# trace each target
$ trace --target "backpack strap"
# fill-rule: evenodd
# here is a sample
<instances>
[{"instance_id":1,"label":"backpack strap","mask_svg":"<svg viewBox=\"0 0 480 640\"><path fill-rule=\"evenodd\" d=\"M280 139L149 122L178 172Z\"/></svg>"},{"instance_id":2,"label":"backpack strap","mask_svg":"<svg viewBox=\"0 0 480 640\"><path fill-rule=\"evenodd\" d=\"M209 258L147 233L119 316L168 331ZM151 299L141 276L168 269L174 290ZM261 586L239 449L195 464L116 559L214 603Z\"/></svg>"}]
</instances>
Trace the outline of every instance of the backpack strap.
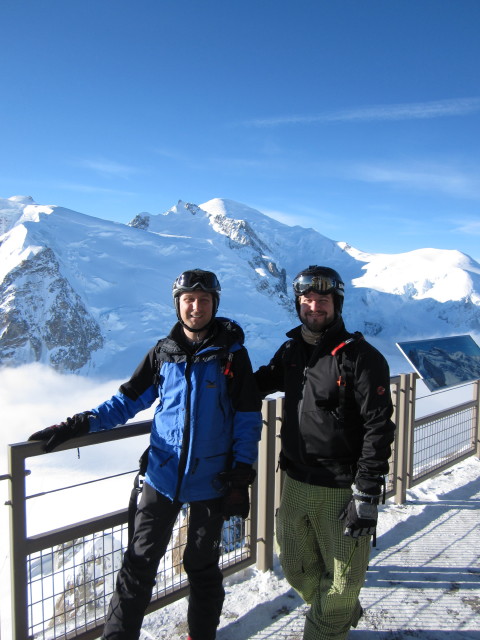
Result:
<instances>
[{"instance_id":1,"label":"backpack strap","mask_svg":"<svg viewBox=\"0 0 480 640\"><path fill-rule=\"evenodd\" d=\"M154 366L154 373L152 382L156 387L160 381L160 371L162 363L162 359L161 359L159 354L160 350L160 346L164 339L160 339L157 343L154 350L154 359L155 357Z\"/></svg>"},{"instance_id":2,"label":"backpack strap","mask_svg":"<svg viewBox=\"0 0 480 640\"><path fill-rule=\"evenodd\" d=\"M222 371L223 375L227 377L228 379L232 379L234 375L233 371L232 370L232 363L234 355L234 351L229 351L228 356L220 361L224 364L222 364Z\"/></svg>"},{"instance_id":3,"label":"backpack strap","mask_svg":"<svg viewBox=\"0 0 480 640\"><path fill-rule=\"evenodd\" d=\"M145 449L145 450L139 460L139 469L134 480L134 484L130 496L128 507L128 544L129 546L133 538L135 517L139 497L143 489L144 479L146 472L148 461L148 457L150 446Z\"/></svg>"},{"instance_id":4,"label":"backpack strap","mask_svg":"<svg viewBox=\"0 0 480 640\"><path fill-rule=\"evenodd\" d=\"M134 524L138 503L143 487L148 462L149 446L144 451L139 460L139 469L134 479L129 501L128 506L128 545L131 541L134 533ZM152 385L158 385L160 381L160 371L162 363L159 353L162 339L157 342L154 351L154 359Z\"/></svg>"},{"instance_id":5,"label":"backpack strap","mask_svg":"<svg viewBox=\"0 0 480 640\"><path fill-rule=\"evenodd\" d=\"M337 384L339 391L339 413L343 418L345 415L347 404L347 392L351 392L353 388L353 379L354 367L352 359L348 356L351 349L348 345L359 344L357 343L365 338L358 330L347 339L343 341L331 351L331 355L337 359L339 370L339 376L337 380Z\"/></svg>"}]
</instances>

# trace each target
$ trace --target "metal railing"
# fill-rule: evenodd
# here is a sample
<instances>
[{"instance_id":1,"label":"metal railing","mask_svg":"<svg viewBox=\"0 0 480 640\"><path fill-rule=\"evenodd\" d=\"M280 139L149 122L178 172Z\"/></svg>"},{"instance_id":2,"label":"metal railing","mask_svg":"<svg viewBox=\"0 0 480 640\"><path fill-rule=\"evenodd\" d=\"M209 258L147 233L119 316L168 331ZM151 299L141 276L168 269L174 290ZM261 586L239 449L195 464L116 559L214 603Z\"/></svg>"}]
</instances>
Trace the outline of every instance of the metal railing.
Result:
<instances>
[{"instance_id":1,"label":"metal railing","mask_svg":"<svg viewBox=\"0 0 480 640\"><path fill-rule=\"evenodd\" d=\"M415 418L416 410L416 383L419 375L412 373L392 378L391 382L397 385L396 401L394 417L397 426L393 458L391 462L390 476L392 484L387 495L394 496L396 504L405 503L408 489L473 455L480 457L480 380L464 386L472 388L472 400L420 418Z\"/></svg>"},{"instance_id":2,"label":"metal railing","mask_svg":"<svg viewBox=\"0 0 480 640\"><path fill-rule=\"evenodd\" d=\"M114 585L116 573L121 564L127 541L127 508L38 534L28 535L26 502L45 494L26 495L26 460L43 454L42 442L29 442L9 445L9 479L10 488L10 535L12 591L13 640L92 640L99 637ZM390 379L395 410L393 418L397 428L386 486L387 492L398 503L405 502L408 488L471 455L480 456L480 381L473 383L473 400L438 413L415 420L416 374L406 374ZM259 452L257 481L252 492L251 516L244 522L236 519L226 524L223 534L223 546L220 565L226 576L254 564L263 572L273 566L274 546L274 516L280 501L283 476L278 470L279 436L283 412L283 398L264 400L262 412L264 424ZM187 595L188 587L182 565L182 559L188 515L186 510L179 515L168 551L159 568L155 590L147 613ZM58 451L96 445L149 433L150 420L71 440L60 447ZM68 491L73 487L54 489Z\"/></svg>"},{"instance_id":3,"label":"metal railing","mask_svg":"<svg viewBox=\"0 0 480 640\"><path fill-rule=\"evenodd\" d=\"M28 442L10 445L9 467L11 524L10 549L11 555L13 640L54 640L74 638L89 640L100 636L111 595L114 589L116 574L121 565L128 538L127 508L37 534L27 535L27 501L46 496L48 492L26 495L26 478L30 473L25 467L26 459L44 454L42 442ZM188 585L182 562L188 523L188 509L183 509L177 520L167 552L160 565L152 598L147 614L188 594ZM225 576L229 575L256 562L256 548L252 532L257 530L256 492L252 497L251 515L244 523L241 519L232 519L223 527L220 565ZM57 448L56 452L134 437L150 432L150 420L74 439ZM51 491L68 491L81 486L77 484ZM125 471L133 477L137 470ZM99 482L109 478L100 478L91 482Z\"/></svg>"}]
</instances>

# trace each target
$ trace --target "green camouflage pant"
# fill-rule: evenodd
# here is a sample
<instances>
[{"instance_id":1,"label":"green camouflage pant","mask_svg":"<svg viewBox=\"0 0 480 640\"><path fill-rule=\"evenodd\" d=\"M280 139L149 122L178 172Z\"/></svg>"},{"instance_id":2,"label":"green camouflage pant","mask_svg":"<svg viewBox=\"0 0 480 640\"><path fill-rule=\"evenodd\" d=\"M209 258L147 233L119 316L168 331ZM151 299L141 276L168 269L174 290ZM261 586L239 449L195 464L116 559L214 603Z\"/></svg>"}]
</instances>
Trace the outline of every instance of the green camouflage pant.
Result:
<instances>
[{"instance_id":1,"label":"green camouflage pant","mask_svg":"<svg viewBox=\"0 0 480 640\"><path fill-rule=\"evenodd\" d=\"M311 607L307 614L304 631L304 640L345 640L350 628L356 626L362 611L358 598L363 585L368 564L370 547L370 535L355 539L343 535L343 524L337 518L351 497L351 490L309 485L286 477L277 518L277 539L280 549L280 559L286 578L293 587Z\"/></svg>"}]
</instances>

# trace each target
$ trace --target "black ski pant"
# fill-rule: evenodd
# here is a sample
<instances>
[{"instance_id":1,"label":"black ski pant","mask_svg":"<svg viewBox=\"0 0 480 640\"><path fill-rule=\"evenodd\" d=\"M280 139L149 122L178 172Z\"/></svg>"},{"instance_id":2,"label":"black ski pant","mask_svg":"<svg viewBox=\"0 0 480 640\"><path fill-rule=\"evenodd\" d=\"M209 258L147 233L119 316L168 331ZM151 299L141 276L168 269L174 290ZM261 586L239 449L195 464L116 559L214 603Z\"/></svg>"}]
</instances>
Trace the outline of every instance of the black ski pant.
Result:
<instances>
[{"instance_id":1,"label":"black ski pant","mask_svg":"<svg viewBox=\"0 0 480 640\"><path fill-rule=\"evenodd\" d=\"M150 601L159 563L166 551L176 519L183 505L178 502L172 502L145 482L135 519L135 528L132 541L125 554L123 564L117 576L116 588L110 603L102 638L106 640L138 640L146 608ZM190 503L190 512L186 546L183 558L184 567L188 577L190 588L187 617L191 640L214 640L224 600L223 576L218 565L223 518L221 510L221 499Z\"/></svg>"}]
</instances>

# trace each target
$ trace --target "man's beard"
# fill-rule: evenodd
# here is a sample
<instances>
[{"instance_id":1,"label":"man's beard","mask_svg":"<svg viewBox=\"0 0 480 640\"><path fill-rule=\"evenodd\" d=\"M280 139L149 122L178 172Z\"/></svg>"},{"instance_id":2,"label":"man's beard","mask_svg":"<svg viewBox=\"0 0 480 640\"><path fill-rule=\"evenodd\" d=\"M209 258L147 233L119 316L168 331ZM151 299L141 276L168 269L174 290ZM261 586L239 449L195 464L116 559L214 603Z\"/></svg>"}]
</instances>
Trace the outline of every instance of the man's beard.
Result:
<instances>
[{"instance_id":1,"label":"man's beard","mask_svg":"<svg viewBox=\"0 0 480 640\"><path fill-rule=\"evenodd\" d=\"M323 314L319 315L312 319L309 314L302 314L301 319L308 329L313 332L321 332L326 328L334 321L334 317L329 318L327 314Z\"/></svg>"}]
</instances>

